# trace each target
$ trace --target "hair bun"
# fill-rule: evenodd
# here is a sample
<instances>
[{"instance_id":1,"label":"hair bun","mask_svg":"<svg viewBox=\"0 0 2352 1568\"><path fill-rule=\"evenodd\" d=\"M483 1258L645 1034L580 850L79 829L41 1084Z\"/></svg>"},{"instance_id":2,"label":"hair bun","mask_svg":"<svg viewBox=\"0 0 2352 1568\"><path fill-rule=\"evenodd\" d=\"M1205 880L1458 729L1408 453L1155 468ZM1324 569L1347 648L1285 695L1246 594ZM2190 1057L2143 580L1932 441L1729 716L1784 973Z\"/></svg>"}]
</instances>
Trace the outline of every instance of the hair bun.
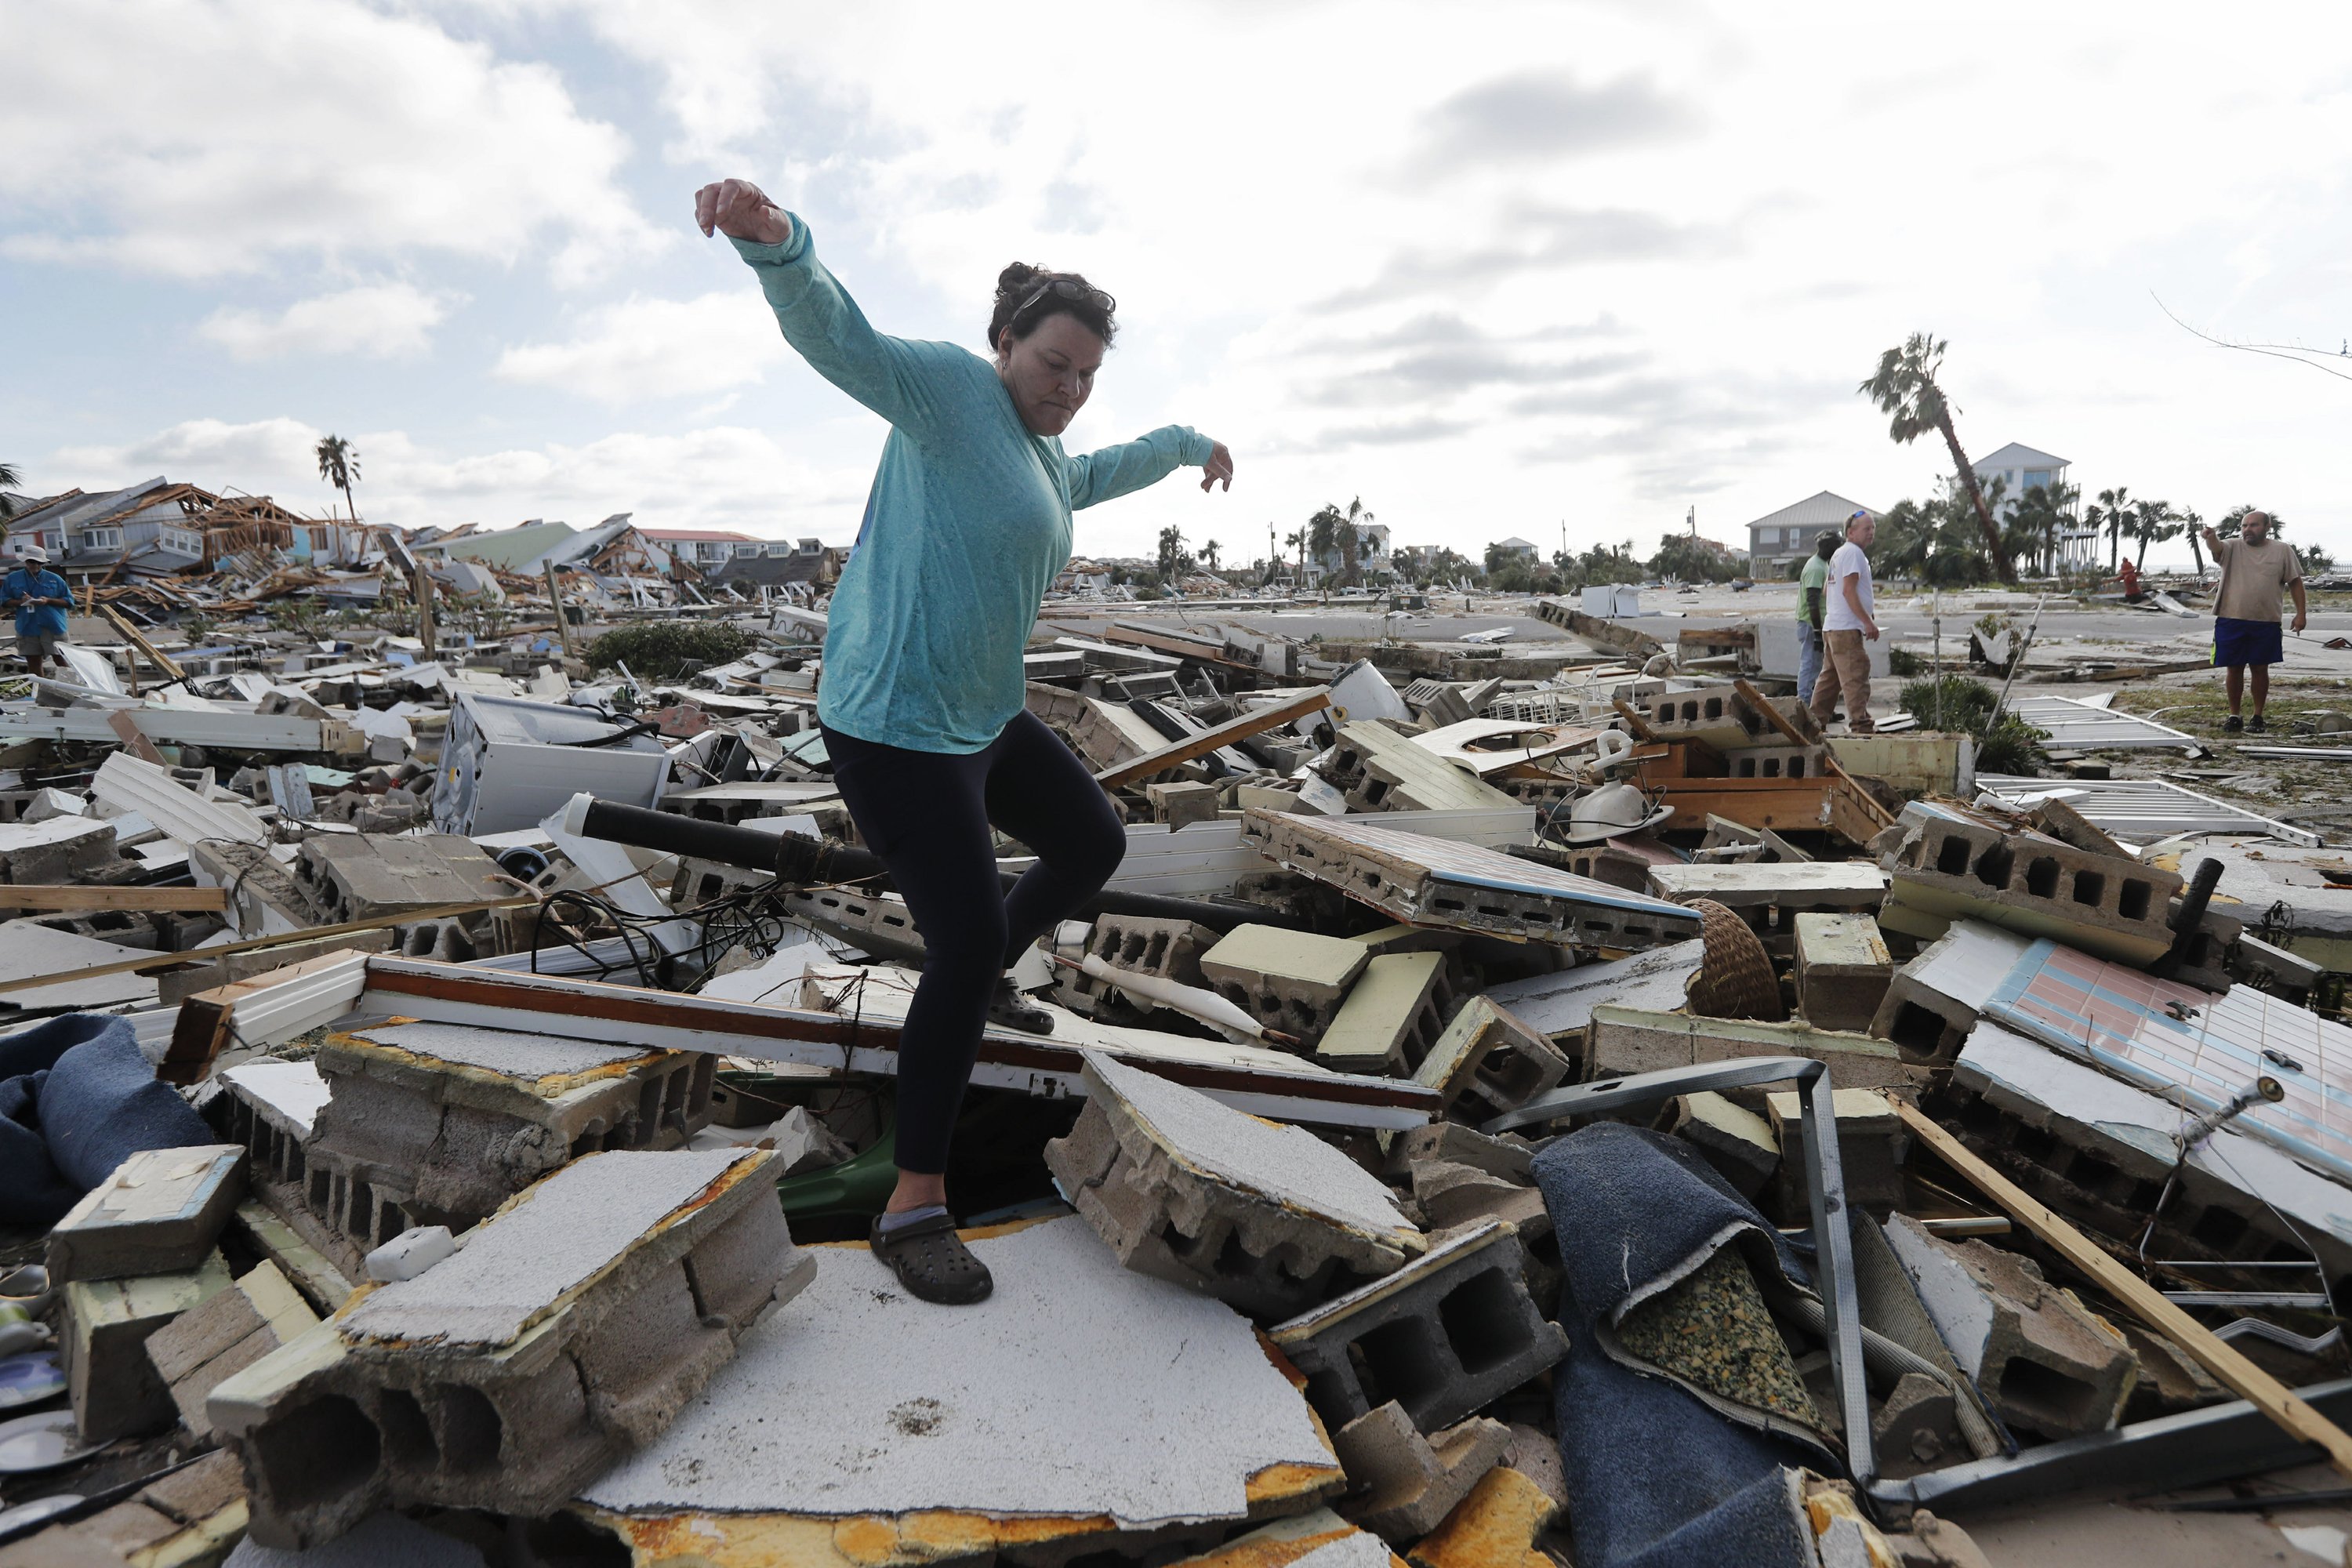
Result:
<instances>
[{"instance_id":1,"label":"hair bun","mask_svg":"<svg viewBox=\"0 0 2352 1568\"><path fill-rule=\"evenodd\" d=\"M1045 269L1030 264L1016 261L1003 268L998 279L996 292L1000 299L1019 295L1027 291L1038 278L1045 275Z\"/></svg>"}]
</instances>

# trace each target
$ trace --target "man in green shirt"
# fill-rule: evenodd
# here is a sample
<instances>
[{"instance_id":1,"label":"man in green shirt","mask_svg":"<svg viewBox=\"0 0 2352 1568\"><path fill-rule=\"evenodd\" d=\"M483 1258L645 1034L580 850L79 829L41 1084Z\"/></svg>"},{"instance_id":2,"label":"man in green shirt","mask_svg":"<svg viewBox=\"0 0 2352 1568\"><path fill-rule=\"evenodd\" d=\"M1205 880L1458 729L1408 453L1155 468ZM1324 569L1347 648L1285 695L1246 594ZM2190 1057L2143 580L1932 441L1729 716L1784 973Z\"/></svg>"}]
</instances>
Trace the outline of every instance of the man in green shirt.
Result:
<instances>
[{"instance_id":1,"label":"man in green shirt","mask_svg":"<svg viewBox=\"0 0 2352 1568\"><path fill-rule=\"evenodd\" d=\"M1806 561L1799 575L1800 595L1797 612L1801 632L1798 684L1800 700L1810 703L1820 673L1822 655L1822 633L1829 559L1841 542L1838 533L1826 530L1818 536L1814 552Z\"/></svg>"}]
</instances>

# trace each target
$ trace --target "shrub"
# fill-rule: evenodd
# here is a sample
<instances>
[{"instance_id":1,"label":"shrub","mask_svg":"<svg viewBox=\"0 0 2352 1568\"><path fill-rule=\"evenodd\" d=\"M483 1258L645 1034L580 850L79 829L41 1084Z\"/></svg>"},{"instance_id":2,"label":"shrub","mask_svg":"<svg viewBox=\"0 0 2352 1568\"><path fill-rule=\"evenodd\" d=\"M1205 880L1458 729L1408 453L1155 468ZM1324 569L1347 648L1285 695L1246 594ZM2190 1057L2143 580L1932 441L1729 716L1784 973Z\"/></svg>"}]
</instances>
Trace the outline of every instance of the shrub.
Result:
<instances>
[{"instance_id":1,"label":"shrub","mask_svg":"<svg viewBox=\"0 0 2352 1568\"><path fill-rule=\"evenodd\" d=\"M588 647L587 658L592 669L610 669L625 664L632 674L645 679L673 679L712 665L725 664L742 656L751 646L751 638L740 630L724 624L688 620L649 622L601 634Z\"/></svg>"},{"instance_id":2,"label":"shrub","mask_svg":"<svg viewBox=\"0 0 2352 1568\"><path fill-rule=\"evenodd\" d=\"M1978 736L1977 768L1987 773L2037 776L2049 763L2041 744L2048 733L2006 712L1987 730L1999 700L1997 692L1986 683L1964 675L1948 674L1940 679L1908 681L1901 689L1900 703L1922 726L1939 726L1943 731L1968 732Z\"/></svg>"},{"instance_id":3,"label":"shrub","mask_svg":"<svg viewBox=\"0 0 2352 1568\"><path fill-rule=\"evenodd\" d=\"M1927 674L1929 662L1912 650L1897 647L1890 647L1888 654L1890 672L1895 678L1907 679Z\"/></svg>"}]
</instances>

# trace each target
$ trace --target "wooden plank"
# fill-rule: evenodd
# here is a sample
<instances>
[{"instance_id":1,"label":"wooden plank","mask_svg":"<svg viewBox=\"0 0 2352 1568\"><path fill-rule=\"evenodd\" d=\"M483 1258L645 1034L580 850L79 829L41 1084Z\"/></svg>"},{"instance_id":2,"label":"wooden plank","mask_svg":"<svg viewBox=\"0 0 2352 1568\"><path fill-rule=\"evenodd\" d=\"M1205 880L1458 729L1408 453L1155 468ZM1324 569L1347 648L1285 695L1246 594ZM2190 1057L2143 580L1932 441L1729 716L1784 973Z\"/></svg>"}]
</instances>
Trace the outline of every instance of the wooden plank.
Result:
<instances>
[{"instance_id":1,"label":"wooden plank","mask_svg":"<svg viewBox=\"0 0 2352 1568\"><path fill-rule=\"evenodd\" d=\"M1633 736L1641 742L1656 742L1659 738L1654 731L1623 698L1612 698L1612 705L1625 721Z\"/></svg>"},{"instance_id":2,"label":"wooden plank","mask_svg":"<svg viewBox=\"0 0 2352 1568\"><path fill-rule=\"evenodd\" d=\"M1149 777L1244 739L1286 724L1331 706L1330 691L1327 688L1272 707L1259 709L1138 757L1116 764L1095 774L1097 782L1108 791Z\"/></svg>"},{"instance_id":3,"label":"wooden plank","mask_svg":"<svg viewBox=\"0 0 2352 1568\"><path fill-rule=\"evenodd\" d=\"M113 887L63 885L0 885L0 908L63 910L94 910L220 911L227 908L226 887Z\"/></svg>"},{"instance_id":4,"label":"wooden plank","mask_svg":"<svg viewBox=\"0 0 2352 1568\"><path fill-rule=\"evenodd\" d=\"M572 633L559 585L556 566L552 560L543 561L547 585L555 618L555 626L567 666L577 661L578 656L574 647Z\"/></svg>"},{"instance_id":5,"label":"wooden plank","mask_svg":"<svg viewBox=\"0 0 2352 1568\"><path fill-rule=\"evenodd\" d=\"M1822 736L1807 737L1745 678L1735 679L1735 690L1765 717L1771 726L1791 743L1809 746L1822 743ZM1890 826L1895 819L1871 794L1854 782L1832 753L1825 753L1824 761L1830 772L1843 781L1853 800L1864 816L1874 820L1879 827ZM1857 843L1864 843L1871 835L1845 833Z\"/></svg>"},{"instance_id":6,"label":"wooden plank","mask_svg":"<svg viewBox=\"0 0 2352 1568\"><path fill-rule=\"evenodd\" d=\"M399 912L362 921L311 928L184 952L152 953L137 959L46 974L0 981L0 994L66 982L123 973L140 973L205 963L220 956L311 941L395 925L426 921L452 916L536 905L541 900L530 895L509 899L448 905Z\"/></svg>"},{"instance_id":7,"label":"wooden plank","mask_svg":"<svg viewBox=\"0 0 2352 1568\"><path fill-rule=\"evenodd\" d=\"M130 711L125 710L113 710L107 713L103 721L110 731L117 737L133 757L158 766L168 766L166 760L153 743L138 727Z\"/></svg>"},{"instance_id":8,"label":"wooden plank","mask_svg":"<svg viewBox=\"0 0 2352 1568\"><path fill-rule=\"evenodd\" d=\"M2007 1180L1932 1118L1904 1101L1889 1097L1895 1111L1921 1141L1993 1203L2200 1363L2219 1381L2297 1439L2316 1446L2338 1472L2352 1478L2352 1436L2137 1276L2057 1214Z\"/></svg>"},{"instance_id":9,"label":"wooden plank","mask_svg":"<svg viewBox=\"0 0 2352 1568\"><path fill-rule=\"evenodd\" d=\"M100 614L159 670L171 680L184 680L187 678L184 669L170 658L153 647L129 619L110 605L100 606Z\"/></svg>"}]
</instances>

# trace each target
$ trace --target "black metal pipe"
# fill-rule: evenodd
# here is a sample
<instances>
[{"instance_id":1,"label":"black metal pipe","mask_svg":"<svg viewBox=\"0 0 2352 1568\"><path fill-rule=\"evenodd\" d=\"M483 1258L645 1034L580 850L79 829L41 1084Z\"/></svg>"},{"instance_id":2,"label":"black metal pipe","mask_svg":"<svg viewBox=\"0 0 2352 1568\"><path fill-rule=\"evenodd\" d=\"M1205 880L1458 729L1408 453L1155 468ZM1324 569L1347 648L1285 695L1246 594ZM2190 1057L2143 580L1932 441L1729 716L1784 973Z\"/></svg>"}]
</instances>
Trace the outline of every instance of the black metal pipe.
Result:
<instances>
[{"instance_id":1,"label":"black metal pipe","mask_svg":"<svg viewBox=\"0 0 2352 1568\"><path fill-rule=\"evenodd\" d=\"M883 862L869 851L834 841L766 833L581 795L566 809L565 829L585 837L774 874L781 882L796 887L888 879ZM1246 922L1307 931L1311 922L1285 911L1229 900L1181 898L1106 888L1080 908L1080 918L1109 913L1190 921L1222 932ZM1000 873L1006 888L1017 880L1018 872Z\"/></svg>"},{"instance_id":2,"label":"black metal pipe","mask_svg":"<svg viewBox=\"0 0 2352 1568\"><path fill-rule=\"evenodd\" d=\"M2209 857L2199 863L2174 914L2172 945L2152 971L2158 977L2172 976L2185 964L2202 927L2202 922L2223 870L2221 860Z\"/></svg>"}]
</instances>

